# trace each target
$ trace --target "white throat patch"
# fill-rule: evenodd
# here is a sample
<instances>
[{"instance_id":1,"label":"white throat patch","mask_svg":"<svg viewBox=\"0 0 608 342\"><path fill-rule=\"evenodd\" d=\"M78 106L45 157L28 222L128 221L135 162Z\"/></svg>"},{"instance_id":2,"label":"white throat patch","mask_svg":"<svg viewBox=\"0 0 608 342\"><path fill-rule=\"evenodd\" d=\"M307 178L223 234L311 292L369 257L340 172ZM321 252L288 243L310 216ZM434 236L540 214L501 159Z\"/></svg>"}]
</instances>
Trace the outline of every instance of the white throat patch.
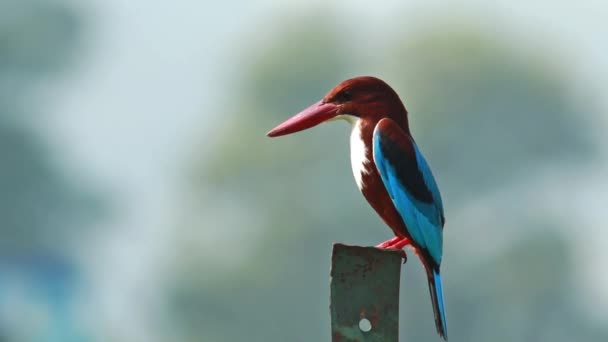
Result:
<instances>
[{"instance_id":1,"label":"white throat patch","mask_svg":"<svg viewBox=\"0 0 608 342\"><path fill-rule=\"evenodd\" d=\"M366 164L370 162L367 158L367 149L365 144L362 138L361 125L361 120L357 118L351 122L353 126L350 138L350 143L351 165L354 177L357 185L361 191L363 187L363 174L370 173L367 169Z\"/></svg>"},{"instance_id":2,"label":"white throat patch","mask_svg":"<svg viewBox=\"0 0 608 342\"><path fill-rule=\"evenodd\" d=\"M361 121L358 117L345 114L341 114L327 121L344 120L348 122L352 125L352 129L350 139L350 147L351 165L356 184L361 191L363 187L363 175L369 173L366 164L370 162L367 158L367 149L362 138L361 125Z\"/></svg>"}]
</instances>

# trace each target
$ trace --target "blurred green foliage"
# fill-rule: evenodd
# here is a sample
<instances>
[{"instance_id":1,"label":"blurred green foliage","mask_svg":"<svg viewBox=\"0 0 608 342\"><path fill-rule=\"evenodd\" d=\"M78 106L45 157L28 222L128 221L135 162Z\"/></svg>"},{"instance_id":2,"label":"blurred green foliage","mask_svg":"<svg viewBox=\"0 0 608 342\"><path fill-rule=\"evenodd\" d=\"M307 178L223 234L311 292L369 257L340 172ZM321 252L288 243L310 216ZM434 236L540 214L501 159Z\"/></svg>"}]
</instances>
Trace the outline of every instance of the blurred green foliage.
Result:
<instances>
[{"instance_id":1,"label":"blurred green foliage","mask_svg":"<svg viewBox=\"0 0 608 342\"><path fill-rule=\"evenodd\" d=\"M75 48L80 27L76 13L60 2L45 0L5 0L0 3L0 155L2 159L0 167L0 285L0 335L3 341L83 341L82 327L78 326L73 311L73 300L79 285L80 271L76 266L76 250L93 219L99 218L101 205L99 197L90 190L69 178L66 170L61 168L56 156L32 124L38 121L43 110L37 107L36 88L41 82L49 80L69 64L69 57Z\"/></svg>"},{"instance_id":2,"label":"blurred green foliage","mask_svg":"<svg viewBox=\"0 0 608 342\"><path fill-rule=\"evenodd\" d=\"M348 70L378 70L377 66L354 65L354 47L346 45L337 28L330 25L314 25L316 19L304 17L286 21L272 45L238 52L252 61L242 72L243 102L231 101L209 155L194 162L185 201L193 205L185 210L186 221L179 224L181 250L174 261L174 279L167 290L169 315L186 341L324 341L329 339L328 267L331 241L372 245L391 235L357 192L350 175L346 127L335 123L278 140L265 139L264 132L320 97L336 83L353 76ZM576 100L568 97L558 71L530 52L512 50L497 37L485 35L479 30L437 23L407 41L395 36L385 51L374 51L379 56L384 56L383 73L403 97L413 123L413 131L437 175L449 208L459 207L457 203L515 184L525 184L529 171L565 161L584 161L594 154L592 145L583 133L586 123ZM479 260L460 255L446 242L448 252L446 286L449 331L452 339L466 341L536 341L603 340L608 337L606 330L587 324L568 300L573 264L564 241L556 231L544 228L555 222L525 222L522 230L537 232L519 240L490 260ZM413 257L406 267L402 296L401 324L404 341L436 340L426 283ZM208 272L201 265L207 254L194 243L198 231L231 231L236 236L217 260L224 259L246 244L247 254L232 271ZM510 230L509 222L497 222L493 227L480 227L471 221L474 230ZM470 250L485 243L470 236ZM241 223L231 225L230 215L245 217ZM446 229L457 231L459 227L450 226L449 209ZM217 211L221 203L238 203Z\"/></svg>"},{"instance_id":3,"label":"blurred green foliage","mask_svg":"<svg viewBox=\"0 0 608 342\"><path fill-rule=\"evenodd\" d=\"M427 32L422 32L412 41L397 42L398 49L388 52L395 58L391 70L395 71L393 77L405 91L405 99L411 99L411 108L415 108L411 115L416 136L424 148L432 153L435 168L458 181L447 183L444 191L461 196L478 196L480 191L490 190L510 182L525 179L527 174L536 167L552 163L556 164L588 161L594 150L593 142L585 133L588 126L587 119L578 102L570 96L559 67L549 56L540 56L534 51L515 50L495 36L462 24L458 29L442 25ZM474 187L476 191L466 191Z\"/></svg>"},{"instance_id":4,"label":"blurred green foliage","mask_svg":"<svg viewBox=\"0 0 608 342\"><path fill-rule=\"evenodd\" d=\"M70 60L81 26L76 15L65 3L54 0L2 0L0 4L0 119L5 120L9 117L16 119L32 114L28 105L31 101L31 89L44 78L63 70L70 64Z\"/></svg>"},{"instance_id":5,"label":"blurred green foliage","mask_svg":"<svg viewBox=\"0 0 608 342\"><path fill-rule=\"evenodd\" d=\"M78 236L86 232L86 223L99 215L99 199L72 184L57 168L39 138L24 128L0 121L0 153L3 157L3 165L0 169L0 215L2 219L2 239L0 243L1 254L24 253L36 253L49 249L63 253L71 243L78 243Z\"/></svg>"},{"instance_id":6,"label":"blurred green foliage","mask_svg":"<svg viewBox=\"0 0 608 342\"><path fill-rule=\"evenodd\" d=\"M73 234L86 232L83 225L99 215L100 201L87 189L82 189L63 174L50 150L29 124L28 120L34 120L37 109L32 104L31 98L38 83L66 67L77 42L78 33L81 29L76 14L62 3L56 1L24 0L7 0L0 3L0 154L3 158L0 174L0 215L3 219L1 249L5 254L18 253L35 253L50 249L57 253L66 251L66 243L78 240Z\"/></svg>"}]
</instances>

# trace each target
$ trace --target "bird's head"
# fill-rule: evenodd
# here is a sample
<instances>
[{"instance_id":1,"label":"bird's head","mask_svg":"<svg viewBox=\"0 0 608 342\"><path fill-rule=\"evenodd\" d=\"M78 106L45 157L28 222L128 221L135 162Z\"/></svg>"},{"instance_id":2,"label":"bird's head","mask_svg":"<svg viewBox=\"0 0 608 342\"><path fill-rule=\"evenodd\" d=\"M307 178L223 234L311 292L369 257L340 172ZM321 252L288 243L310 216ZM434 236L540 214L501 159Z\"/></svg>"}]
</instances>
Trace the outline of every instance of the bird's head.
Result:
<instances>
[{"instance_id":1,"label":"bird's head","mask_svg":"<svg viewBox=\"0 0 608 342\"><path fill-rule=\"evenodd\" d=\"M323 122L341 119L352 121L359 119L377 121L385 117L391 118L406 129L407 125L407 111L394 90L383 81L374 77L364 76L345 80L329 91L321 101L315 103L276 127L266 134L270 137L276 137L301 131L313 127Z\"/></svg>"}]
</instances>

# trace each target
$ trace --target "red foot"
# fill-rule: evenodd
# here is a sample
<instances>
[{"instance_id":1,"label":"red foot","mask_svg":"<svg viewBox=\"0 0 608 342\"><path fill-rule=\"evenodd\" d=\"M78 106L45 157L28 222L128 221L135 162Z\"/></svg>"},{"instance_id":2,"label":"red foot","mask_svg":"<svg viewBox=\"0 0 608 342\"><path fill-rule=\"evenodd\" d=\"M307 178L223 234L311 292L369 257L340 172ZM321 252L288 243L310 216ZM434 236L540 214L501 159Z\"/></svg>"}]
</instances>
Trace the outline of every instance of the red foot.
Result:
<instances>
[{"instance_id":1,"label":"red foot","mask_svg":"<svg viewBox=\"0 0 608 342\"><path fill-rule=\"evenodd\" d=\"M410 244L410 242L408 238L400 237L395 237L376 246L378 248L393 249L399 251L401 255L404 260L403 262L404 264L407 260L407 256L404 250L403 249L404 247Z\"/></svg>"}]
</instances>

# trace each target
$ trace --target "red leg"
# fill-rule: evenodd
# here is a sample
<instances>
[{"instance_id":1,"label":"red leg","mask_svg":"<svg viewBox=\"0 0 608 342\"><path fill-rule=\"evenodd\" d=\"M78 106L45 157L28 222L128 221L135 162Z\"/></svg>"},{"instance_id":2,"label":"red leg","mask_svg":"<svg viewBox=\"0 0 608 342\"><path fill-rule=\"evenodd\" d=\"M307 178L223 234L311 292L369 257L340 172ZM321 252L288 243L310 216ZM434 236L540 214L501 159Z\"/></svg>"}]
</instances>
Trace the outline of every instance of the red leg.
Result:
<instances>
[{"instance_id":1,"label":"red leg","mask_svg":"<svg viewBox=\"0 0 608 342\"><path fill-rule=\"evenodd\" d=\"M411 244L408 238L403 238L387 247L385 248L402 249L406 246Z\"/></svg>"},{"instance_id":2,"label":"red leg","mask_svg":"<svg viewBox=\"0 0 608 342\"><path fill-rule=\"evenodd\" d=\"M402 239L402 238L397 236L380 244L375 247L379 248L387 248Z\"/></svg>"}]
</instances>

